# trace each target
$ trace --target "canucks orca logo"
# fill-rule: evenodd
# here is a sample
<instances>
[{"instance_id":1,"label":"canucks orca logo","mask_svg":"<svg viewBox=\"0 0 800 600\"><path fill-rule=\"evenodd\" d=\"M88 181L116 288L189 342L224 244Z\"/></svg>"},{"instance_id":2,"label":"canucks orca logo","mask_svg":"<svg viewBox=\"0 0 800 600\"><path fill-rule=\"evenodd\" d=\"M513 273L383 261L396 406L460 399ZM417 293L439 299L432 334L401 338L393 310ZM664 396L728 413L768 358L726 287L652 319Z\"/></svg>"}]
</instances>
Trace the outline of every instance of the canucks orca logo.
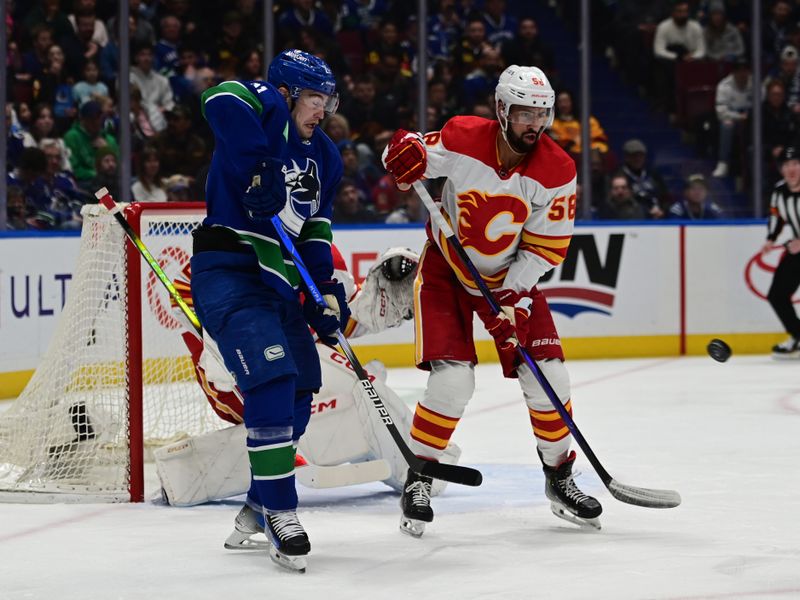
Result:
<instances>
[{"instance_id":1,"label":"canucks orca logo","mask_svg":"<svg viewBox=\"0 0 800 600\"><path fill-rule=\"evenodd\" d=\"M293 212L302 217L307 218L317 213L320 207L320 184L317 164L313 159L305 158L305 168L301 169L297 162L292 158L291 168L287 168L285 176L288 194L291 202Z\"/></svg>"}]
</instances>

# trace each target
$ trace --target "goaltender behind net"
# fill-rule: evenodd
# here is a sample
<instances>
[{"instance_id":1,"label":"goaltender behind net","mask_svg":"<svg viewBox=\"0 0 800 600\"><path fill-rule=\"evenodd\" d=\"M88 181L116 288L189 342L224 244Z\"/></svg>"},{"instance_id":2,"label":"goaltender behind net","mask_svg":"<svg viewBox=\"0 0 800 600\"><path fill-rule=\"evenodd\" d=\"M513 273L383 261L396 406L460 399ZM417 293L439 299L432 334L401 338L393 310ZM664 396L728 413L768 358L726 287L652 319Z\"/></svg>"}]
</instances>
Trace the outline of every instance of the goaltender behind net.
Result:
<instances>
[{"instance_id":1,"label":"goaltender behind net","mask_svg":"<svg viewBox=\"0 0 800 600\"><path fill-rule=\"evenodd\" d=\"M396 491L402 490L408 466L374 410L360 395L362 388L344 356L334 349L318 342L317 346L323 371L323 386L313 399L310 423L298 446L296 476L299 482L310 487L336 487L381 480ZM250 482L249 461L244 443L243 406L234 391L235 383L231 375L203 346L215 343L205 332L203 342L187 331L182 336L191 353L197 380L216 414L234 426L171 444L155 451L156 466L166 501L173 506L190 506L246 493ZM386 251L369 270L362 286L356 285L339 251L333 246L335 276L345 284L352 315L344 333L349 337L377 333L399 325L413 316L413 283L419 256L406 248L392 248ZM413 413L386 384L379 364L370 374L373 383L401 431L410 432ZM188 263L182 273L186 280L176 279L175 286L191 306L190 269ZM444 462L456 463L460 454L459 447L451 442L445 453ZM446 482L436 481L433 491L434 496L444 490ZM248 539L241 539L237 547L251 547Z\"/></svg>"}]
</instances>

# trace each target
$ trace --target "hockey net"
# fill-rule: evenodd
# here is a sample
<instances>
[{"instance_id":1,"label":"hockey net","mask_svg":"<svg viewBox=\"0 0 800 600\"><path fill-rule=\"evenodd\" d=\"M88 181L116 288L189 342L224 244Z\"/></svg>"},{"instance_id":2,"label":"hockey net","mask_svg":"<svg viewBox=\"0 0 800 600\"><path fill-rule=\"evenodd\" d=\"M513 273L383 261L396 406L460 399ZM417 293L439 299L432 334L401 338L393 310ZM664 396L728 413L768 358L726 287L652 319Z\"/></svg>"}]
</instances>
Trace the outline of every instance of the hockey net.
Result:
<instances>
[{"instance_id":1,"label":"hockey net","mask_svg":"<svg viewBox=\"0 0 800 600\"><path fill-rule=\"evenodd\" d=\"M168 294L132 245L127 242L122 228L101 205L85 206L79 255L68 298L45 356L21 395L0 416L0 502L111 502L142 501L144 496L144 461L155 447L224 426L223 422L215 416L195 380L191 360L180 336L182 330L171 309ZM206 214L203 204L145 203L128 206L124 214L171 280L181 273L191 255L191 232Z\"/></svg>"}]
</instances>

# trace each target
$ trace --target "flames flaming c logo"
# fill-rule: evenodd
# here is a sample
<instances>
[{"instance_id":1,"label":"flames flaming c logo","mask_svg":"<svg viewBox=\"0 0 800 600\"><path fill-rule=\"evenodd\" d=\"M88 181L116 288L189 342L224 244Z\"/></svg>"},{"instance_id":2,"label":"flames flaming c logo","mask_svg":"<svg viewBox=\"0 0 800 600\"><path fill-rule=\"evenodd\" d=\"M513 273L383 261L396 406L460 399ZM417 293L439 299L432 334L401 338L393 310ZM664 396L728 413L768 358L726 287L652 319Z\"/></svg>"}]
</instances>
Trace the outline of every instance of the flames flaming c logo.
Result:
<instances>
[{"instance_id":1,"label":"flames flaming c logo","mask_svg":"<svg viewBox=\"0 0 800 600\"><path fill-rule=\"evenodd\" d=\"M519 228L528 219L530 208L520 197L509 195L489 195L476 190L459 194L457 202L459 209L458 235L463 246L472 248L483 255L496 255L507 249L513 242L519 232Z\"/></svg>"}]
</instances>

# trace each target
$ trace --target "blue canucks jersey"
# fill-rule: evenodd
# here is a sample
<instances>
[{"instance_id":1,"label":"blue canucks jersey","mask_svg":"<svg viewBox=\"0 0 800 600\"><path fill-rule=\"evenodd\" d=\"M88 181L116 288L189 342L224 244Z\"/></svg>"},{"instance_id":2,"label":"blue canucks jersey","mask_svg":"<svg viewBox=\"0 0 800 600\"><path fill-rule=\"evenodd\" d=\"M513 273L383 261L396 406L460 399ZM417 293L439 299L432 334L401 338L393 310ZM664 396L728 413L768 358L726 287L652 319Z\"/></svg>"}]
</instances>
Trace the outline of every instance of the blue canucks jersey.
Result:
<instances>
[{"instance_id":1,"label":"blue canucks jersey","mask_svg":"<svg viewBox=\"0 0 800 600\"><path fill-rule=\"evenodd\" d=\"M290 256L283 249L271 222L254 222L249 218L241 200L259 164L267 157L280 159L284 162L288 201L279 216L296 243L298 250L315 281L331 279L333 271L331 252L331 218L334 198L342 173L341 158L333 142L319 129L310 140L302 140L297 133L285 100L276 87L264 82L227 81L206 91L201 100L203 113L215 135L216 144L210 167L206 188L208 214L203 223L208 226L223 226L237 233L242 244L251 245L258 258L263 280L286 297L294 297L301 281L299 274Z\"/></svg>"}]
</instances>

